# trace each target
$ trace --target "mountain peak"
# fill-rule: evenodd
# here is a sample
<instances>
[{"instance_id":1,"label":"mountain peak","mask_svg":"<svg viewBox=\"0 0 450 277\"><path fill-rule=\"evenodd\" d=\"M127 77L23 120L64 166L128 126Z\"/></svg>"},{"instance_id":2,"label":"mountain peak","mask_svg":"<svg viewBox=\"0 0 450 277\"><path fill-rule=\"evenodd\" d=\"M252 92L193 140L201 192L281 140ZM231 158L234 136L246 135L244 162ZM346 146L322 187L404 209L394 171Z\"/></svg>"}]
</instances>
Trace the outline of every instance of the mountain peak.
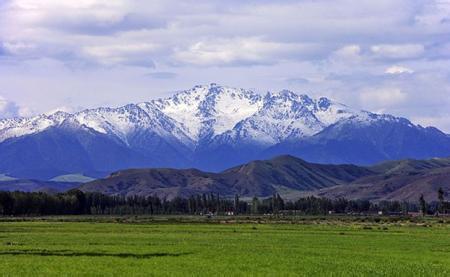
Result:
<instances>
[{"instance_id":1,"label":"mountain peak","mask_svg":"<svg viewBox=\"0 0 450 277\"><path fill-rule=\"evenodd\" d=\"M325 97L320 97L322 98L319 98L318 102L318 106L321 110L325 110L329 108L332 103L331 100Z\"/></svg>"},{"instance_id":2,"label":"mountain peak","mask_svg":"<svg viewBox=\"0 0 450 277\"><path fill-rule=\"evenodd\" d=\"M45 116L52 117L62 117L68 116L72 115L64 111L60 110L56 110L45 114Z\"/></svg>"},{"instance_id":3,"label":"mountain peak","mask_svg":"<svg viewBox=\"0 0 450 277\"><path fill-rule=\"evenodd\" d=\"M298 95L290 90L284 89L285 90L282 90L277 94L282 97L290 98L298 96Z\"/></svg>"},{"instance_id":4,"label":"mountain peak","mask_svg":"<svg viewBox=\"0 0 450 277\"><path fill-rule=\"evenodd\" d=\"M262 104L260 95L250 90L238 89L212 83L208 85L198 85L188 90L179 92L172 97L153 101L161 111L182 124L187 135L195 141L198 141L213 137L232 129L238 122L256 113Z\"/></svg>"}]
</instances>

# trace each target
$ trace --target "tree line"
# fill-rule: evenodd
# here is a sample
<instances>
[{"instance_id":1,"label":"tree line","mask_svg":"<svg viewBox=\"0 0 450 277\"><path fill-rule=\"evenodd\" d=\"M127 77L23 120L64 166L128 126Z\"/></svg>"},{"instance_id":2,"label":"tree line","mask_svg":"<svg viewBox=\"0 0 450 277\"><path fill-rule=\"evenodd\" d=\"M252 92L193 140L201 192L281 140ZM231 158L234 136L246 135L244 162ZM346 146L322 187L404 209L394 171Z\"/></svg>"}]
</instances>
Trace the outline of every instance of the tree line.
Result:
<instances>
[{"instance_id":1,"label":"tree line","mask_svg":"<svg viewBox=\"0 0 450 277\"><path fill-rule=\"evenodd\" d=\"M440 202L432 203L426 203L421 196L418 206L413 203L394 201L383 201L376 203L364 200L330 199L311 196L292 201L286 201L276 194L271 197L260 199L256 197L243 202L237 194L234 199L224 198L217 194L206 194L191 196L187 198L176 197L170 200L153 196L144 197L140 196L111 196L98 193L84 192L74 189L64 193L50 194L39 192L12 192L0 191L0 215L7 216L46 215L135 215L146 214L150 215L169 214L187 214L194 215L217 214L282 214L321 215L332 213L361 214L381 212L385 214L393 213L402 214L421 211L432 214L445 207L440 191L439 198Z\"/></svg>"}]
</instances>

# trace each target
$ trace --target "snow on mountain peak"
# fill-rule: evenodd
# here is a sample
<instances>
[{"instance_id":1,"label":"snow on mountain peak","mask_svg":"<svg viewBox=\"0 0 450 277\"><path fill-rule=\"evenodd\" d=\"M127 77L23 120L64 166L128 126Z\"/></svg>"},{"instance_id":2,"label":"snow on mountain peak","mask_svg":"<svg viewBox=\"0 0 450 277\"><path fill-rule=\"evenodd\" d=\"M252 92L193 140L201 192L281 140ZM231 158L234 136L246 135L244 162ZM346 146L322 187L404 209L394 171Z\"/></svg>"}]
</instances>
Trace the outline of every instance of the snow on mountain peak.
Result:
<instances>
[{"instance_id":1,"label":"snow on mountain peak","mask_svg":"<svg viewBox=\"0 0 450 277\"><path fill-rule=\"evenodd\" d=\"M0 120L0 142L12 137L18 137L26 135L40 132L52 126L60 125L69 115L69 114L62 112L58 112L50 114L43 114L29 118L22 118L24 117L16 118L4 119Z\"/></svg>"},{"instance_id":2,"label":"snow on mountain peak","mask_svg":"<svg viewBox=\"0 0 450 277\"><path fill-rule=\"evenodd\" d=\"M262 105L262 97L253 91L222 86L213 83L209 85L197 86L189 90L178 93L172 97L153 101L161 111L182 124L186 132L192 139L197 141L215 136L233 128L238 122L250 116L258 111Z\"/></svg>"}]
</instances>

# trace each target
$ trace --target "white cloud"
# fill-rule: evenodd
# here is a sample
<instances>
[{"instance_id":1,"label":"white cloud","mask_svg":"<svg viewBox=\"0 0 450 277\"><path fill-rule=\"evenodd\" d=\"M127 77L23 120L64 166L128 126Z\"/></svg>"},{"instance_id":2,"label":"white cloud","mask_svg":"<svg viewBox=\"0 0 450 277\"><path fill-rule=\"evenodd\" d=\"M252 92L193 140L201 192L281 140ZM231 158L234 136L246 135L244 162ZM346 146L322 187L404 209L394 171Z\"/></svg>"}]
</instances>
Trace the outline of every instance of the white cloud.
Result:
<instances>
[{"instance_id":1,"label":"white cloud","mask_svg":"<svg viewBox=\"0 0 450 277\"><path fill-rule=\"evenodd\" d=\"M82 110L82 108L76 109L74 107L66 106L62 106L52 109L51 110L46 112L46 114L50 115L55 113L60 112L72 113L76 112L80 110Z\"/></svg>"},{"instance_id":2,"label":"white cloud","mask_svg":"<svg viewBox=\"0 0 450 277\"><path fill-rule=\"evenodd\" d=\"M394 65L389 67L385 70L386 75L387 74L399 74L408 73L410 74L415 72L411 69L403 66L395 65Z\"/></svg>"},{"instance_id":3,"label":"white cloud","mask_svg":"<svg viewBox=\"0 0 450 277\"><path fill-rule=\"evenodd\" d=\"M375 56L380 58L401 59L415 58L419 57L423 54L425 49L423 45L419 44L380 44L378 45L374 45L370 48L372 52Z\"/></svg>"},{"instance_id":4,"label":"white cloud","mask_svg":"<svg viewBox=\"0 0 450 277\"><path fill-rule=\"evenodd\" d=\"M38 26L42 28L53 28L73 31L82 30L89 31L83 27L87 27L86 23L90 24L92 29L104 27L105 28L113 26L121 21L129 10L129 5L127 1L117 0L113 1L97 0L64 1L52 0L43 0L39 1L27 0L15 0L10 2L10 8L7 16L16 24L22 27Z\"/></svg>"},{"instance_id":5,"label":"white cloud","mask_svg":"<svg viewBox=\"0 0 450 277\"><path fill-rule=\"evenodd\" d=\"M370 89L364 90L360 93L360 100L363 106L370 107L375 110L384 111L387 107L391 107L395 105L403 102L407 100L407 94L398 88L378 88L374 89Z\"/></svg>"},{"instance_id":6,"label":"white cloud","mask_svg":"<svg viewBox=\"0 0 450 277\"><path fill-rule=\"evenodd\" d=\"M446 0L439 0L435 1L428 1L424 6L422 12L414 17L415 21L418 25L421 25L429 28L433 28L433 32L438 33L445 29L446 27L448 28L450 24L450 1Z\"/></svg>"},{"instance_id":7,"label":"white cloud","mask_svg":"<svg viewBox=\"0 0 450 277\"><path fill-rule=\"evenodd\" d=\"M0 97L0 119L3 118L9 118L23 116L29 116L32 114L30 109L25 107L22 107L18 105L14 102L8 100L1 96Z\"/></svg>"},{"instance_id":8,"label":"white cloud","mask_svg":"<svg viewBox=\"0 0 450 277\"><path fill-rule=\"evenodd\" d=\"M281 43L262 40L257 37L250 37L246 38L219 39L200 41L191 45L186 49L175 51L174 58L177 62L202 66L244 65L265 64L269 64L278 62L289 57L294 59L296 55L302 56L302 54L315 52L317 49L316 45L306 44Z\"/></svg>"},{"instance_id":9,"label":"white cloud","mask_svg":"<svg viewBox=\"0 0 450 277\"><path fill-rule=\"evenodd\" d=\"M0 47L9 54L16 55L25 54L30 52L36 48L36 45L34 44L23 42L7 42L9 41L1 43Z\"/></svg>"},{"instance_id":10,"label":"white cloud","mask_svg":"<svg viewBox=\"0 0 450 277\"><path fill-rule=\"evenodd\" d=\"M153 66L151 56L159 47L158 45L149 43L141 43L133 44L128 44L106 45L87 46L82 48L82 53L92 58L99 63L107 65L122 64L128 64L149 65Z\"/></svg>"},{"instance_id":11,"label":"white cloud","mask_svg":"<svg viewBox=\"0 0 450 277\"><path fill-rule=\"evenodd\" d=\"M19 109L15 104L15 103L7 101L6 99L0 96L0 118L4 118L15 117L18 115L18 109Z\"/></svg>"},{"instance_id":12,"label":"white cloud","mask_svg":"<svg viewBox=\"0 0 450 277\"><path fill-rule=\"evenodd\" d=\"M335 62L342 62L351 64L352 63L356 63L360 62L362 58L361 55L361 48L359 45L353 44L351 45L347 45L340 48L334 51L331 55L331 60Z\"/></svg>"}]
</instances>

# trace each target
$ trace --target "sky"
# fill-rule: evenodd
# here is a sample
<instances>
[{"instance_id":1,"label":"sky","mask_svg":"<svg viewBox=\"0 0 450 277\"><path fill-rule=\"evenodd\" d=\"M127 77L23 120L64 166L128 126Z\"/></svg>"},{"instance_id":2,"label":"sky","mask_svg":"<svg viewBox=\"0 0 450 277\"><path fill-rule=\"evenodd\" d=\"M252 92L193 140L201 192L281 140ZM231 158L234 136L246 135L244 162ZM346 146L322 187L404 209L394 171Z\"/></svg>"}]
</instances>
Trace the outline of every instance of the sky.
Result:
<instances>
[{"instance_id":1,"label":"sky","mask_svg":"<svg viewBox=\"0 0 450 277\"><path fill-rule=\"evenodd\" d=\"M0 0L0 118L28 116L60 110L71 112L101 106L117 106L169 96L177 91L188 89L198 84L214 83L264 92L287 89L314 97L325 96L353 107L405 117L422 126L435 126L450 134L450 0L425 1L411 0L381 0L291 1L275 0L241 1L163 0L147 1L109 0Z\"/></svg>"}]
</instances>

